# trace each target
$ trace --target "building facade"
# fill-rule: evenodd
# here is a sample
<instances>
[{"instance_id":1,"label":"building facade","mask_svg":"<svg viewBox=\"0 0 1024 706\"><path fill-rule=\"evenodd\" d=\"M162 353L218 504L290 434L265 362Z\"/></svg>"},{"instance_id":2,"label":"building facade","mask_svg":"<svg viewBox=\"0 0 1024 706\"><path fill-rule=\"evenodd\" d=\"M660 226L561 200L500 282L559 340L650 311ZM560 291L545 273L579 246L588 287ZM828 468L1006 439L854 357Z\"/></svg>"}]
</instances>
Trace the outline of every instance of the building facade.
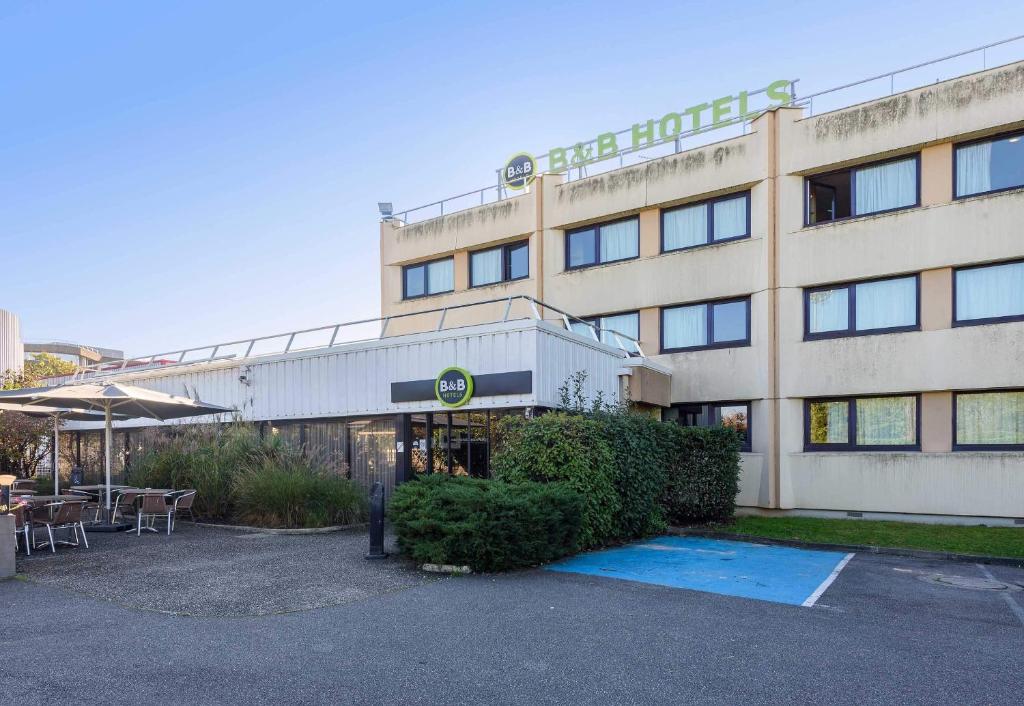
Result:
<instances>
[{"instance_id":1,"label":"building facade","mask_svg":"<svg viewBox=\"0 0 1024 706\"><path fill-rule=\"evenodd\" d=\"M569 182L564 174L540 175L522 195L414 224L386 218L381 224L381 309L385 317L449 307L446 325L469 325L499 316L504 303L464 306L524 294L578 317L567 324L587 334L583 320L637 339L645 357L671 371L671 392L660 414L684 424L728 423L746 434L739 504L756 510L1017 521L1024 517L1024 61L818 115L790 106L767 111L753 120L749 134ZM405 317L391 332L401 334L432 326L425 318Z\"/></svg>"}]
</instances>

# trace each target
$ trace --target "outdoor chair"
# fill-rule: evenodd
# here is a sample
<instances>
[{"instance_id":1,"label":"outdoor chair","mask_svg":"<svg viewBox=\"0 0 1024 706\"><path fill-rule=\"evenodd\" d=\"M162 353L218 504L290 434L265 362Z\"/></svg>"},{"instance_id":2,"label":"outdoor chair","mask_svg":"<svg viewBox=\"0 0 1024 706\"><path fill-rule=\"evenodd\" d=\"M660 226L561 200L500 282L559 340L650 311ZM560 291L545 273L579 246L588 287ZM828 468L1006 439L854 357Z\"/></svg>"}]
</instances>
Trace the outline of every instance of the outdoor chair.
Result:
<instances>
[{"instance_id":1,"label":"outdoor chair","mask_svg":"<svg viewBox=\"0 0 1024 706\"><path fill-rule=\"evenodd\" d=\"M55 554L55 543L54 530L68 530L73 531L76 540L70 545L78 547L80 542L88 549L88 544L82 519L82 514L85 503L81 501L64 501L33 509L33 531L37 525L46 526L49 538L48 545ZM38 522L35 518L35 509L54 509L53 515ZM36 546L47 546L46 544Z\"/></svg>"},{"instance_id":2,"label":"outdoor chair","mask_svg":"<svg viewBox=\"0 0 1024 706\"><path fill-rule=\"evenodd\" d=\"M192 508L197 491L190 488L189 490L179 491L173 499L172 518L172 528L179 514L183 512L187 512L190 520L194 522L194 516Z\"/></svg>"},{"instance_id":3,"label":"outdoor chair","mask_svg":"<svg viewBox=\"0 0 1024 706\"><path fill-rule=\"evenodd\" d=\"M122 518L126 520L128 515L137 515L137 499L143 493L135 489L123 489L117 492L111 516L111 522L115 521L119 512Z\"/></svg>"},{"instance_id":4,"label":"outdoor chair","mask_svg":"<svg viewBox=\"0 0 1024 706\"><path fill-rule=\"evenodd\" d=\"M156 494L143 494L140 506L137 512L137 536L141 536L142 528L155 532L159 531L154 526L155 520L159 517L167 517L167 534L171 534L174 506L167 504L167 496ZM143 521L147 523L144 528Z\"/></svg>"},{"instance_id":5,"label":"outdoor chair","mask_svg":"<svg viewBox=\"0 0 1024 706\"><path fill-rule=\"evenodd\" d=\"M15 519L15 530L16 548L18 542L24 540L26 555L31 555L30 526L28 507L24 505L18 505L13 508L13 512Z\"/></svg>"},{"instance_id":6,"label":"outdoor chair","mask_svg":"<svg viewBox=\"0 0 1024 706\"><path fill-rule=\"evenodd\" d=\"M68 490L68 494L83 498L85 512L94 512L94 523L99 521L102 508L102 504L97 496L87 491L77 490L73 488Z\"/></svg>"}]
</instances>

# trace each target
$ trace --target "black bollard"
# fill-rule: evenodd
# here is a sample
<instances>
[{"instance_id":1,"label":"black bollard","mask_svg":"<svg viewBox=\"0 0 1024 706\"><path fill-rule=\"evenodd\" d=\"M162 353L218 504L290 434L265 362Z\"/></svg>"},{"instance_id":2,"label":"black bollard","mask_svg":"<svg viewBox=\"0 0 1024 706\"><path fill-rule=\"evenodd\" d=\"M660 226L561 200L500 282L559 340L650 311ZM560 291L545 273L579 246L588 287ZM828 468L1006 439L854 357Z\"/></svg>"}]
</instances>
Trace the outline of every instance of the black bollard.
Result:
<instances>
[{"instance_id":1,"label":"black bollard","mask_svg":"<svg viewBox=\"0 0 1024 706\"><path fill-rule=\"evenodd\" d=\"M369 538L370 542L369 553L364 557L369 560L386 558L388 554L384 553L384 492L382 484L378 481L373 484L369 498L370 507L369 528Z\"/></svg>"}]
</instances>

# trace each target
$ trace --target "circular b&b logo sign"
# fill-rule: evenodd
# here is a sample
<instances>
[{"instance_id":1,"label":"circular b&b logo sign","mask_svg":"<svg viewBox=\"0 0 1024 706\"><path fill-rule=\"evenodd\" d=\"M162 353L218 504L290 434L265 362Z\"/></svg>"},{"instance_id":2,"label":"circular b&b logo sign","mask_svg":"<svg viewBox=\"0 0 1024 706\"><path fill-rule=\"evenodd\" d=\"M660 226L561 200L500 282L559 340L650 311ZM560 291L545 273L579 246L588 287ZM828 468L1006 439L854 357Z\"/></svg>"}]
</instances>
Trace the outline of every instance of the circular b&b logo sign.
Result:
<instances>
[{"instance_id":1,"label":"circular b&b logo sign","mask_svg":"<svg viewBox=\"0 0 1024 706\"><path fill-rule=\"evenodd\" d=\"M520 153L510 158L503 169L502 179L506 186L513 189L520 189L524 188L533 182L535 178L536 168L536 163L533 157L527 153Z\"/></svg>"},{"instance_id":2,"label":"circular b&b logo sign","mask_svg":"<svg viewBox=\"0 0 1024 706\"><path fill-rule=\"evenodd\" d=\"M450 367L441 372L438 376L435 383L435 395L442 404L449 407L458 407L464 405L471 399L473 391L473 379L469 371L456 367Z\"/></svg>"}]
</instances>

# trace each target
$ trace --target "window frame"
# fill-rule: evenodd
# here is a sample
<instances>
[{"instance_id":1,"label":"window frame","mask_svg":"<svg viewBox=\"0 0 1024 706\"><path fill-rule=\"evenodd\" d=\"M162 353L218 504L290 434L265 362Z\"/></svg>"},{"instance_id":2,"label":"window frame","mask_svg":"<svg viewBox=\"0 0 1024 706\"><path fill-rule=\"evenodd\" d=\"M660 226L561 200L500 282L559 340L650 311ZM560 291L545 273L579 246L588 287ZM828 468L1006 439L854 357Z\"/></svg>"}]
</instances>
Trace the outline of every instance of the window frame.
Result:
<instances>
[{"instance_id":1,"label":"window frame","mask_svg":"<svg viewBox=\"0 0 1024 706\"><path fill-rule=\"evenodd\" d=\"M921 331L921 293L920 273L880 277L803 288L804 341L809 341L917 331ZM915 324L909 325L861 330L856 330L856 285L892 280L905 279L910 277L915 278ZM810 295L817 292L840 289L847 288L848 308L848 326L845 330L818 332L810 332Z\"/></svg>"},{"instance_id":2,"label":"window frame","mask_svg":"<svg viewBox=\"0 0 1024 706\"><path fill-rule=\"evenodd\" d=\"M530 239L524 239L492 247L470 251L468 258L468 280L470 289L492 286L505 283L530 279L529 254ZM473 256L477 254L491 252L495 250L501 250L501 279L493 282L478 284L473 284ZM527 247L527 274L519 277L511 277L511 251L523 246Z\"/></svg>"},{"instance_id":3,"label":"window frame","mask_svg":"<svg viewBox=\"0 0 1024 706\"><path fill-rule=\"evenodd\" d=\"M681 204L670 208L664 208L659 210L660 246L660 254L665 254L685 251L747 239L751 239L751 191L748 189L744 191L735 192L721 196L708 199ZM706 219L707 225L705 242L676 248L666 249L665 244L665 217L673 212L702 205L708 213ZM746 225L744 234L721 239L714 239L714 204L721 201L733 200L738 197L744 197L746 202Z\"/></svg>"},{"instance_id":4,"label":"window frame","mask_svg":"<svg viewBox=\"0 0 1024 706\"><path fill-rule=\"evenodd\" d=\"M805 398L803 406L804 417L803 422L803 452L870 452L874 451L887 452L897 451L914 452L921 452L921 393L887 393L878 394ZM892 397L909 397L915 399L915 443L911 445L857 445L856 440L857 423L856 408L856 400L863 399L892 398ZM846 402L848 406L848 421L847 430L848 442L844 444L816 444L810 442L810 424L811 416L810 409L812 404L823 402Z\"/></svg>"},{"instance_id":5,"label":"window frame","mask_svg":"<svg viewBox=\"0 0 1024 706\"><path fill-rule=\"evenodd\" d=\"M746 295L741 297L707 300L663 306L659 308L659 353L663 354L727 348L750 347L751 343L751 295ZM708 343L696 346L665 348L665 314L668 310L701 305L705 306L706 326L708 337ZM713 342L714 335L713 318L713 306L719 304L727 304L741 302L746 303L746 339L720 342Z\"/></svg>"},{"instance_id":6,"label":"window frame","mask_svg":"<svg viewBox=\"0 0 1024 706\"><path fill-rule=\"evenodd\" d=\"M744 440L739 451L743 453L752 453L752 433L753 429L752 414L752 400L736 400L732 401L692 402L686 402L672 403L669 408L675 408L683 406L703 406L714 407L745 406L747 419L747 429ZM677 425L679 420L674 420ZM711 427L699 427L702 428L713 428Z\"/></svg>"},{"instance_id":7,"label":"window frame","mask_svg":"<svg viewBox=\"0 0 1024 706\"><path fill-rule=\"evenodd\" d=\"M1017 444L958 444L957 439L958 401L959 395L986 394L1008 392L1024 392L1024 388L1006 388L963 390L952 391L952 412L951 427L952 451L956 452L965 451L1024 451L1024 442Z\"/></svg>"},{"instance_id":8,"label":"window frame","mask_svg":"<svg viewBox=\"0 0 1024 706\"><path fill-rule=\"evenodd\" d=\"M603 330L599 320L604 318L627 315L635 315L637 318L637 329L639 334L640 326L640 314L639 309L629 309L620 311L605 313L590 316L578 317L572 317L575 321L589 324ZM603 343L600 339L600 332L596 332L599 338L594 339L592 334L590 339ZM592 327L589 332L596 333ZM637 341L640 340L638 335Z\"/></svg>"},{"instance_id":9,"label":"window frame","mask_svg":"<svg viewBox=\"0 0 1024 706\"><path fill-rule=\"evenodd\" d=\"M1024 184L985 191L959 196L957 194L958 152L960 148L987 142L991 142L1018 137L1024 139L1024 130L1016 130L965 141L953 143L952 178L952 193L954 202L972 198L1024 189Z\"/></svg>"},{"instance_id":10,"label":"window frame","mask_svg":"<svg viewBox=\"0 0 1024 706\"><path fill-rule=\"evenodd\" d=\"M605 265L621 263L639 259L640 243L640 231L639 214L565 230L564 235L564 271L575 271ZM616 224L635 220L637 224L637 255L626 258L604 261L600 260L602 231L605 226L617 225ZM589 230L595 231L594 237L595 241L595 262L572 266L570 264L570 240L572 235Z\"/></svg>"},{"instance_id":11,"label":"window frame","mask_svg":"<svg viewBox=\"0 0 1024 706\"><path fill-rule=\"evenodd\" d=\"M958 320L957 301L957 274L962 271L995 267L1003 265L1024 264L1024 258L1011 260L991 262L983 264L954 267L952 274L952 328L1024 321L1024 313L977 319Z\"/></svg>"},{"instance_id":12,"label":"window frame","mask_svg":"<svg viewBox=\"0 0 1024 706\"><path fill-rule=\"evenodd\" d=\"M855 219L884 214L888 214L920 207L921 203L921 152L917 152L854 165L848 167L810 174L804 176L804 189L803 228L809 228L834 223L846 222ZM907 160L912 158L915 162L915 200L913 204L861 214L855 213L856 177L857 170L884 165L888 163ZM851 215L826 221L810 222L810 184L812 179L822 177L831 176L849 171L850 177L850 205Z\"/></svg>"},{"instance_id":13,"label":"window frame","mask_svg":"<svg viewBox=\"0 0 1024 706\"><path fill-rule=\"evenodd\" d=\"M427 297L455 292L454 283L454 255L448 255L448 256L437 258L431 260L408 264L402 266L402 297L403 301L421 299ZM446 260L452 260L453 265L452 288L443 291L433 292L426 291L428 282L426 271L429 265ZM408 286L407 274L408 270L420 267L424 268L424 294L408 295Z\"/></svg>"}]
</instances>

